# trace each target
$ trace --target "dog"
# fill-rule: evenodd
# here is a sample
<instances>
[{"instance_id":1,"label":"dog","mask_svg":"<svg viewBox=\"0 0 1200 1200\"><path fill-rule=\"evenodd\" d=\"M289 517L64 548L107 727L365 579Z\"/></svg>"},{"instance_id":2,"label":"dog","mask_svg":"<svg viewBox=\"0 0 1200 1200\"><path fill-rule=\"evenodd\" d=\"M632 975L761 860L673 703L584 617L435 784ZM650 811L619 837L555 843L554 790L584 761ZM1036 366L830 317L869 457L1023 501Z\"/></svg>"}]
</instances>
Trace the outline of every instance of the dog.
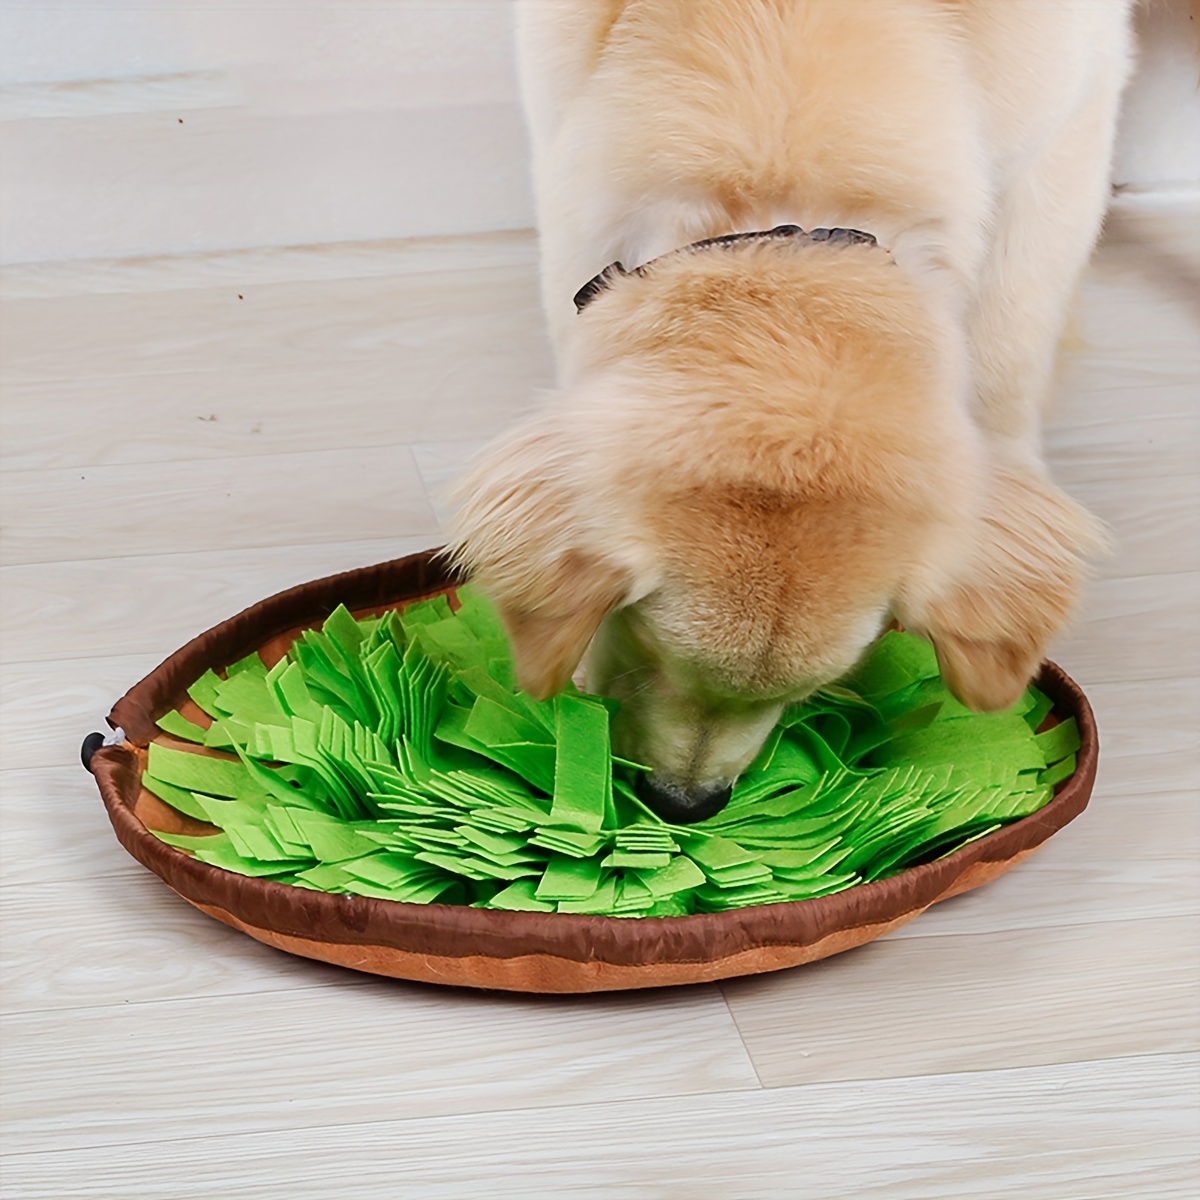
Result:
<instances>
[{"instance_id":1,"label":"dog","mask_svg":"<svg viewBox=\"0 0 1200 1200\"><path fill-rule=\"evenodd\" d=\"M1016 701L1079 600L1088 558L1104 544L1099 524L1046 477L1038 429L1069 304L1103 221L1119 99L1131 67L1130 0L523 0L518 9L518 45L540 230L544 303L558 366L558 389L541 411L484 451L462 482L449 550L494 601L508 630L521 686L539 698L563 688L584 658L585 686L622 702L612 733L617 753L649 767L643 797L665 819L689 822L716 813L786 707L846 673L893 620L930 640L949 690L974 710L1000 710Z\"/></svg>"}]
</instances>

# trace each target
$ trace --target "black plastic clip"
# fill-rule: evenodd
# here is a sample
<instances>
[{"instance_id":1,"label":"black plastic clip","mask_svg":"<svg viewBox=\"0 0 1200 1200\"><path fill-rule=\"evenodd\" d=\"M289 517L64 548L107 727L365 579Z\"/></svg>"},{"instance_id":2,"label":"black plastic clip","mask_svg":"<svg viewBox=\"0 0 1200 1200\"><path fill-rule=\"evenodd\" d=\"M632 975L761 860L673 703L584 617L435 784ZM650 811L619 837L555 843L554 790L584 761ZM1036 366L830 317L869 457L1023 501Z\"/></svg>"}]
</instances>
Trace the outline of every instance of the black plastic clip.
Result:
<instances>
[{"instance_id":1,"label":"black plastic clip","mask_svg":"<svg viewBox=\"0 0 1200 1200\"><path fill-rule=\"evenodd\" d=\"M91 761L96 752L105 744L106 738L104 734L99 732L92 732L85 737L82 744L80 754L82 764L84 768L91 772Z\"/></svg>"}]
</instances>

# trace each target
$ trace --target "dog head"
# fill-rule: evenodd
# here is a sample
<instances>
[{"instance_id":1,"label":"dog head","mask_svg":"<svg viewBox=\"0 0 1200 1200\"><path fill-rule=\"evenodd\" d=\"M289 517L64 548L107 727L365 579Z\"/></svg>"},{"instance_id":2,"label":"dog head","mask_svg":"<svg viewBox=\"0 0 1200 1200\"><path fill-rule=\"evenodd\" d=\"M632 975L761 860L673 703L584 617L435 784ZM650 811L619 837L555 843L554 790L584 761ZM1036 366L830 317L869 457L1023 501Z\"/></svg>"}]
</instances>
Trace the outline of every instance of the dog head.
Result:
<instances>
[{"instance_id":1,"label":"dog head","mask_svg":"<svg viewBox=\"0 0 1200 1200\"><path fill-rule=\"evenodd\" d=\"M616 278L581 318L592 322L576 379L549 409L484 452L464 482L451 548L497 605L510 634L520 683L538 697L564 687L586 654L587 686L623 702L613 733L619 753L651 767L663 814L679 819L710 806L754 757L784 707L847 672L894 616L935 643L947 684L973 708L1000 708L1017 699L1079 589L1080 553L1092 534L1087 516L1036 474L992 466L964 410L965 371L954 340L883 253L868 247L747 247L736 252L670 257L638 277Z\"/></svg>"}]
</instances>

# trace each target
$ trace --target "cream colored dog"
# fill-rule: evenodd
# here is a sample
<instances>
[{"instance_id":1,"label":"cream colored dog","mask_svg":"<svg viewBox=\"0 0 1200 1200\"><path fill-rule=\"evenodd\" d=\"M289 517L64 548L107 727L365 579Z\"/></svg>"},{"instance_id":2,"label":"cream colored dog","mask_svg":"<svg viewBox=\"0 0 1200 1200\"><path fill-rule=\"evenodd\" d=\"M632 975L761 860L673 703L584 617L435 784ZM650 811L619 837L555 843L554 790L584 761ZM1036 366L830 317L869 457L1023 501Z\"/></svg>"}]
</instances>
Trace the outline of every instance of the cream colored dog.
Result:
<instances>
[{"instance_id":1,"label":"cream colored dog","mask_svg":"<svg viewBox=\"0 0 1200 1200\"><path fill-rule=\"evenodd\" d=\"M465 482L452 547L503 613L524 687L543 697L566 684L588 647L587 686L623 701L615 732L620 752L654 768L648 798L666 817L691 820L716 810L786 705L846 672L893 617L933 641L947 685L971 707L994 710L1015 701L1078 598L1085 555L1100 542L1095 523L1044 476L1038 424L1069 299L1103 220L1117 103L1130 66L1129 0L528 0L520 6L519 39L542 238L544 299L559 364L559 391L544 411L485 452ZM693 246L699 240L782 225L867 232L875 239L790 232ZM578 314L571 297L604 266L620 262L592 285Z\"/></svg>"}]
</instances>

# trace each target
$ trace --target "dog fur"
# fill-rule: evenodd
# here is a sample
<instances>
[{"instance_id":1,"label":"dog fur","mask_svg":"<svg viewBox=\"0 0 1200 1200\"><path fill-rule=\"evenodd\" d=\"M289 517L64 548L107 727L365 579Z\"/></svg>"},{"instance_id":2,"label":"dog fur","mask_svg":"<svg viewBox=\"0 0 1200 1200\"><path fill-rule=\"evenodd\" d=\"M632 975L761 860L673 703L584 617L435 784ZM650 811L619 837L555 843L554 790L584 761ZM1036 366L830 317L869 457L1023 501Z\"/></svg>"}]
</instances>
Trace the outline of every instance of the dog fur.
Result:
<instances>
[{"instance_id":1,"label":"dog fur","mask_svg":"<svg viewBox=\"0 0 1200 1200\"><path fill-rule=\"evenodd\" d=\"M508 627L522 684L539 697L563 687L586 652L587 686L622 700L617 748L680 789L734 779L752 758L784 706L843 674L893 618L931 639L948 686L972 708L996 709L1014 702L1077 602L1087 558L1103 541L1094 521L1045 477L1038 426L1068 305L1103 220L1118 101L1131 65L1128 0L528 0L519 6L519 44L542 242L544 301L559 367L559 389L542 411L484 452L464 482L451 549L495 601ZM680 251L699 239L784 224L869 230L880 245L765 239ZM614 260L645 272L614 276L578 316L570 300L583 283Z\"/></svg>"}]
</instances>

